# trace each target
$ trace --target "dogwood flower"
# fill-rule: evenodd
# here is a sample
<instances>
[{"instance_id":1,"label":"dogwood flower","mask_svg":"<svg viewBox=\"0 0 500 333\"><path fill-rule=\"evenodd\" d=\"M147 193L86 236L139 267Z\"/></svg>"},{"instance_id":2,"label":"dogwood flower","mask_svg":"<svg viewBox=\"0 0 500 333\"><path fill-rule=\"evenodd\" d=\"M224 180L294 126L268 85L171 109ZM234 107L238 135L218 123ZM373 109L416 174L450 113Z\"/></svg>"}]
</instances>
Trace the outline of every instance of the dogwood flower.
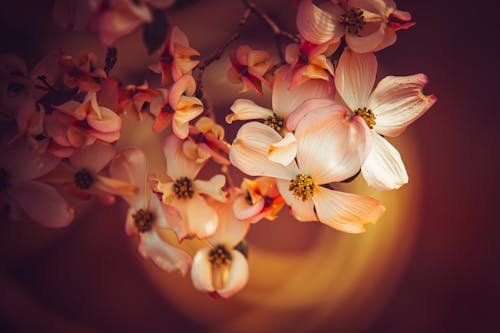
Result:
<instances>
[{"instance_id":1,"label":"dogwood flower","mask_svg":"<svg viewBox=\"0 0 500 333\"><path fill-rule=\"evenodd\" d=\"M396 31L402 29L406 29L414 25L411 21L411 14L397 9L393 0L334 0L324 3L319 7L313 4L312 0L302 0L299 5L296 22L300 34L308 41L315 44L322 44L334 38L345 36L346 43L354 52L361 53L378 51L395 43L397 38Z\"/></svg>"},{"instance_id":2,"label":"dogwood flower","mask_svg":"<svg viewBox=\"0 0 500 333\"><path fill-rule=\"evenodd\" d=\"M208 292L227 299L242 289L248 281L249 271L247 259L241 252L235 249L235 246L243 240L249 228L249 224L238 220L234 214L232 207L234 199L236 196L234 189L229 190L229 197L227 201L223 203L211 200L211 205L217 213L219 223L216 232L207 240L211 246L203 248L194 255L191 271L191 277L195 288L201 291Z\"/></svg>"},{"instance_id":3,"label":"dogwood flower","mask_svg":"<svg viewBox=\"0 0 500 333\"><path fill-rule=\"evenodd\" d=\"M132 119L141 121L143 118L143 110L157 97L161 94L159 91L149 88L147 82L139 86L133 85L129 85L124 88L119 90L118 113L122 113L126 115Z\"/></svg>"},{"instance_id":4,"label":"dogwood flower","mask_svg":"<svg viewBox=\"0 0 500 333\"><path fill-rule=\"evenodd\" d=\"M11 218L18 219L25 215L44 226L54 228L61 228L70 224L74 217L74 210L54 187L47 184L40 178L54 169L61 160L49 154L38 154L33 151L26 142L19 141L14 144L0 147L2 158L0 161L0 199L3 209L7 206Z\"/></svg>"},{"instance_id":5,"label":"dogwood flower","mask_svg":"<svg viewBox=\"0 0 500 333\"><path fill-rule=\"evenodd\" d=\"M241 187L241 192L234 201L233 206L233 212L238 219L249 223L254 223L258 222L263 218L270 220L274 220L277 216L278 212L283 208L285 202L278 189L275 178L267 177L259 177L254 180L244 178Z\"/></svg>"},{"instance_id":6,"label":"dogwood flower","mask_svg":"<svg viewBox=\"0 0 500 333\"><path fill-rule=\"evenodd\" d=\"M126 220L125 228L127 235L131 236L139 234L140 238L140 242L138 250L144 258L151 258L157 266L169 272L179 270L184 276L191 265L191 257L184 251L161 239L157 232L157 228L168 228L168 224L165 217L160 200L146 187L147 167L147 161L143 152L136 148L127 148L122 151L114 158L110 164L110 176L115 179L118 179L136 186L138 190L136 194L131 196L123 196L129 205Z\"/></svg>"},{"instance_id":7,"label":"dogwood flower","mask_svg":"<svg viewBox=\"0 0 500 333\"><path fill-rule=\"evenodd\" d=\"M437 98L433 95L424 95L422 91L429 79L423 74L418 74L407 76L388 76L381 80L373 90L377 69L377 60L373 53L357 54L346 48L340 58L335 77L335 83L339 94L350 109L350 116L363 119L370 128L372 135L372 147L361 169L364 177L369 185L379 190L397 189L408 182L408 175L399 153L384 137L394 137L400 134L412 123L420 117L436 102Z\"/></svg>"},{"instance_id":8,"label":"dogwood flower","mask_svg":"<svg viewBox=\"0 0 500 333\"><path fill-rule=\"evenodd\" d=\"M100 89L102 81L106 78L106 74L103 69L97 68L97 56L92 52L83 50L78 53L76 57L62 54L60 57L59 63L65 74L64 82L68 87L73 88L78 87L79 90L84 92L93 91L97 91Z\"/></svg>"},{"instance_id":9,"label":"dogwood flower","mask_svg":"<svg viewBox=\"0 0 500 333\"><path fill-rule=\"evenodd\" d=\"M266 74L273 65L272 61L268 52L260 50L253 50L247 45L240 45L235 52L230 55L230 58L232 66L229 70L227 75L228 79L231 83L242 83L243 85L241 92L245 92L251 89L262 95L262 83L270 86L269 81L265 78Z\"/></svg>"},{"instance_id":10,"label":"dogwood flower","mask_svg":"<svg viewBox=\"0 0 500 333\"><path fill-rule=\"evenodd\" d=\"M296 159L286 166L268 158L268 146L280 139L279 134L267 126L256 122L247 123L241 127L231 147L229 156L232 164L248 175L275 177L280 193L291 209L292 214L300 221L319 221L338 230L353 233L364 232L366 223L374 223L385 210L383 204L370 197L340 192L328 188L328 184L344 180L357 172L367 152L359 149L368 146L366 142L369 138L369 132L365 124L360 120L345 121L346 109L337 104L330 104L304 115L296 125L297 149ZM364 131L365 135L356 135Z\"/></svg>"},{"instance_id":11,"label":"dogwood flower","mask_svg":"<svg viewBox=\"0 0 500 333\"><path fill-rule=\"evenodd\" d=\"M198 51L190 47L190 45L186 35L175 25L170 31L161 49L159 63L155 65L151 65L149 68L153 71L162 75L162 85L165 86L173 81L177 81L184 75L191 75L193 69L198 65L199 60L192 59L200 55Z\"/></svg>"},{"instance_id":12,"label":"dogwood flower","mask_svg":"<svg viewBox=\"0 0 500 333\"><path fill-rule=\"evenodd\" d=\"M287 63L291 65L291 68L295 71L290 88L291 89L311 79L319 79L328 81L334 73L333 63L328 59L338 47L340 43L340 39L333 39L325 43L319 45L313 44L302 38L300 44L290 44L286 47L285 54Z\"/></svg>"},{"instance_id":13,"label":"dogwood flower","mask_svg":"<svg viewBox=\"0 0 500 333\"><path fill-rule=\"evenodd\" d=\"M183 151L183 142L174 135L170 135L165 141L164 152L167 163L167 174L172 181L162 182L155 180L153 182L153 190L161 195L162 203L168 206L167 223L174 230L181 241L186 238L196 237L202 239L211 236L216 230L218 223L216 211L207 203L206 196L211 197L218 201L225 202L225 194L222 189L225 183L225 177L219 174L206 181L196 179L197 176L204 164L195 162L187 157Z\"/></svg>"},{"instance_id":14,"label":"dogwood flower","mask_svg":"<svg viewBox=\"0 0 500 333\"><path fill-rule=\"evenodd\" d=\"M165 129L171 123L174 134L181 139L185 139L189 133L189 122L198 116L203 112L203 104L199 99L193 96L196 90L196 84L194 78L190 75L185 75L175 82L170 91L162 89L161 91L162 95L154 99L151 103L150 110L156 117L153 127L153 132L159 132Z\"/></svg>"}]
</instances>

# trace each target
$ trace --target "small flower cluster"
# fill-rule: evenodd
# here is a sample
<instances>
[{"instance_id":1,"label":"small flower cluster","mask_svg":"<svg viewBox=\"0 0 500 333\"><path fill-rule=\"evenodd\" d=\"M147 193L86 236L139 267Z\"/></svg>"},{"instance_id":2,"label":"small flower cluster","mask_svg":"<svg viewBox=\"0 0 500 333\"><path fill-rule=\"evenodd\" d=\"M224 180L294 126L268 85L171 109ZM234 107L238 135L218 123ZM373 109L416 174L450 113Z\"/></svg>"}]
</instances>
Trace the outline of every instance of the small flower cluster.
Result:
<instances>
[{"instance_id":1,"label":"small flower cluster","mask_svg":"<svg viewBox=\"0 0 500 333\"><path fill-rule=\"evenodd\" d=\"M374 52L394 44L397 30L412 26L410 14L396 9L392 0L355 1L328 1L316 7L311 0L299 2L297 18L298 35L289 35L292 42L283 50L281 62L273 60L268 52L241 45L230 55L229 82L242 85L242 93L252 90L261 95L265 86L273 93L269 107L261 106L249 99L235 99L225 122L244 121L231 145L224 140L224 127L216 123L213 111L206 105L201 84L203 71L213 60L202 62L198 51L191 47L186 35L176 26L171 28L157 54L158 61L149 68L158 75L159 86L125 84L109 74L116 60L116 49L108 51L105 68L101 68L94 53L85 50L74 56L59 52L51 53L30 71L20 58L11 54L1 55L2 96L0 101L2 125L0 175L0 197L3 213L12 219L28 217L48 227L66 227L74 218L76 209L68 203L68 195L85 200L95 198L103 204L113 204L119 196L129 205L125 226L126 234L140 237L138 252L164 270L189 273L195 287L216 297L228 298L246 286L249 274L245 238L250 226L264 219L274 220L284 206L298 221L318 221L343 232L358 233L365 231L365 224L376 222L386 209L381 202L371 197L335 190L336 183L351 180L361 172L369 186L381 191L396 189L408 182L408 176L398 151L386 139L399 135L434 104L437 97L424 95L423 90L428 81L424 74L385 77L375 85L378 64ZM76 1L55 1L54 14L60 25L96 29L107 46L152 19L148 6L167 8L173 1ZM139 148L131 147L118 150L115 144L120 140L123 115L139 122L146 117L153 117L151 135L164 135L165 174L155 175L148 172L148 158ZM193 253L184 250L181 243L190 239L204 240L208 245ZM237 169L246 175L239 187L233 185L230 168ZM207 178L202 171L211 160L221 171ZM165 229L175 233L176 241L162 236ZM62 15L71 8L73 15Z\"/></svg>"}]
</instances>

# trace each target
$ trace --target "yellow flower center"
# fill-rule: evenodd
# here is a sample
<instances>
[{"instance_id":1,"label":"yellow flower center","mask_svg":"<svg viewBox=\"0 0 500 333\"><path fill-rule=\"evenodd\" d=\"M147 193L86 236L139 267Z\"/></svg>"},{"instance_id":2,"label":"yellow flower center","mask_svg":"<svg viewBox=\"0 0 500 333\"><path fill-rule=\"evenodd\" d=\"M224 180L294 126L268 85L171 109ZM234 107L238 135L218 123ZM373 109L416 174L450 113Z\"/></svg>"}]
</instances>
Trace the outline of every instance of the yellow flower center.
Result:
<instances>
[{"instance_id":1,"label":"yellow flower center","mask_svg":"<svg viewBox=\"0 0 500 333\"><path fill-rule=\"evenodd\" d=\"M269 117L269 118L265 120L264 124L272 128L278 132L283 128L283 124L284 122L283 118L280 118L276 116L272 117Z\"/></svg>"},{"instance_id":2,"label":"yellow flower center","mask_svg":"<svg viewBox=\"0 0 500 333\"><path fill-rule=\"evenodd\" d=\"M178 179L174 182L173 188L174 192L177 197L177 198L182 199L192 198L194 194L193 186L192 185L192 181L187 177L182 177Z\"/></svg>"},{"instance_id":3,"label":"yellow flower center","mask_svg":"<svg viewBox=\"0 0 500 333\"><path fill-rule=\"evenodd\" d=\"M152 229L153 224L154 220L154 215L148 210L143 209L139 209L136 213L132 215L133 220L136 227L139 232L144 233Z\"/></svg>"},{"instance_id":4,"label":"yellow flower center","mask_svg":"<svg viewBox=\"0 0 500 333\"><path fill-rule=\"evenodd\" d=\"M306 175L301 173L297 175L295 179L291 180L289 187L289 191L293 192L295 196L303 201L305 201L313 197L314 191L316 185L312 177Z\"/></svg>"},{"instance_id":5,"label":"yellow flower center","mask_svg":"<svg viewBox=\"0 0 500 333\"><path fill-rule=\"evenodd\" d=\"M339 19L339 23L344 26L347 32L358 35L365 24L366 23L364 19L363 11L358 8L349 8L344 14L340 15Z\"/></svg>"},{"instance_id":6,"label":"yellow flower center","mask_svg":"<svg viewBox=\"0 0 500 333\"><path fill-rule=\"evenodd\" d=\"M360 108L355 111L355 114L363 118L369 128L373 128L373 127L376 123L376 118L373 112L365 107L361 108Z\"/></svg>"},{"instance_id":7,"label":"yellow flower center","mask_svg":"<svg viewBox=\"0 0 500 333\"><path fill-rule=\"evenodd\" d=\"M82 169L75 173L74 178L74 182L77 187L83 190L89 189L94 182L94 179L89 171L85 169Z\"/></svg>"}]
</instances>

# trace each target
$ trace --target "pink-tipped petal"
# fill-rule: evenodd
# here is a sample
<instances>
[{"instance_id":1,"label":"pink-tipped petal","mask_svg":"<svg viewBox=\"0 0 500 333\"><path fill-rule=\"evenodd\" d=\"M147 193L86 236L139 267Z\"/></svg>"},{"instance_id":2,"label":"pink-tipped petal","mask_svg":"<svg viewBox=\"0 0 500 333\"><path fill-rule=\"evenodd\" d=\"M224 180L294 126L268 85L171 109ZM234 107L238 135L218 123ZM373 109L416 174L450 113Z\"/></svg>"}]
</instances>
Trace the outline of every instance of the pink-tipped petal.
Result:
<instances>
[{"instance_id":1,"label":"pink-tipped petal","mask_svg":"<svg viewBox=\"0 0 500 333\"><path fill-rule=\"evenodd\" d=\"M374 84L378 65L375 55L372 53L359 54L355 53L348 48L345 48L340 58L338 66L335 72L335 86L338 92L344 101L353 112L359 108L366 107Z\"/></svg>"},{"instance_id":2,"label":"pink-tipped petal","mask_svg":"<svg viewBox=\"0 0 500 333\"><path fill-rule=\"evenodd\" d=\"M283 198L290 207L290 211L296 219L302 222L309 222L318 220L314 208L314 204L312 200L308 200L304 201L296 197L289 189L290 184L290 180L278 179L277 184L280 192Z\"/></svg>"},{"instance_id":3,"label":"pink-tipped petal","mask_svg":"<svg viewBox=\"0 0 500 333\"><path fill-rule=\"evenodd\" d=\"M194 78L190 75L183 75L179 80L175 82L170 91L168 100L171 107L175 108L181 97L185 93L188 95L193 95L196 88L196 84Z\"/></svg>"},{"instance_id":4,"label":"pink-tipped petal","mask_svg":"<svg viewBox=\"0 0 500 333\"><path fill-rule=\"evenodd\" d=\"M365 224L370 223L375 223L380 216L384 213L385 208L381 202L370 197L340 192L317 186L317 190L312 199L314 203L318 215L319 221L338 230L350 233L361 233L365 231Z\"/></svg>"},{"instance_id":5,"label":"pink-tipped petal","mask_svg":"<svg viewBox=\"0 0 500 333\"><path fill-rule=\"evenodd\" d=\"M67 226L73 221L74 215L74 209L70 207L62 195L49 185L34 181L24 181L16 184L7 191L9 195L24 211L30 218L44 226L51 228L62 228Z\"/></svg>"},{"instance_id":6,"label":"pink-tipped petal","mask_svg":"<svg viewBox=\"0 0 500 333\"><path fill-rule=\"evenodd\" d=\"M311 99L307 100L296 108L288 117L286 123L286 129L289 131L294 132L302 119L307 115L312 112L322 109L327 109L334 113L337 112L344 112L345 108L341 105L330 99L323 99L319 98L317 99Z\"/></svg>"},{"instance_id":7,"label":"pink-tipped petal","mask_svg":"<svg viewBox=\"0 0 500 333\"><path fill-rule=\"evenodd\" d=\"M376 117L376 122L374 126L375 131L383 135L392 137L397 136L403 132L412 123L424 114L436 102L437 98L433 95L424 95L422 90L428 82L427 76L423 74L414 75L402 77L388 76L381 80L370 97L369 103L369 107L374 113Z\"/></svg>"},{"instance_id":8,"label":"pink-tipped petal","mask_svg":"<svg viewBox=\"0 0 500 333\"><path fill-rule=\"evenodd\" d=\"M264 198L262 197L256 202L253 205L249 204L244 194L243 194L236 198L233 204L233 211L237 219L241 220L245 220L250 218L258 214L263 210L265 202Z\"/></svg>"},{"instance_id":9,"label":"pink-tipped petal","mask_svg":"<svg viewBox=\"0 0 500 333\"><path fill-rule=\"evenodd\" d=\"M119 131L121 128L121 123L122 125L121 119L115 112L105 107L99 107L99 114L93 112L88 115L87 120L88 124L93 128L98 131L106 133L111 132Z\"/></svg>"},{"instance_id":10,"label":"pink-tipped petal","mask_svg":"<svg viewBox=\"0 0 500 333\"><path fill-rule=\"evenodd\" d=\"M209 260L209 256L210 248L206 247L198 251L193 258L191 269L191 278L193 282L194 287L198 290L207 292L211 292L215 290L212 280L212 266Z\"/></svg>"},{"instance_id":11,"label":"pink-tipped petal","mask_svg":"<svg viewBox=\"0 0 500 333\"><path fill-rule=\"evenodd\" d=\"M141 242L139 245L138 250L144 258L151 258L156 265L167 272L172 272L178 270L182 275L186 274L191 264L191 257L183 250L173 246L161 240L157 233L153 230L141 234Z\"/></svg>"},{"instance_id":12,"label":"pink-tipped petal","mask_svg":"<svg viewBox=\"0 0 500 333\"><path fill-rule=\"evenodd\" d=\"M381 136L373 132L372 145L370 152L361 169L364 177L369 185L380 191L395 189L397 189L408 182L408 176L400 155L398 151L385 139Z\"/></svg>"},{"instance_id":13,"label":"pink-tipped petal","mask_svg":"<svg viewBox=\"0 0 500 333\"><path fill-rule=\"evenodd\" d=\"M218 224L216 232L207 240L213 244L226 244L232 247L237 245L241 241L243 240L249 229L249 224L238 220L233 211L233 205L235 197L235 193L233 191L232 194L227 202L223 203L219 202L213 202L212 205L218 214Z\"/></svg>"},{"instance_id":14,"label":"pink-tipped petal","mask_svg":"<svg viewBox=\"0 0 500 333\"><path fill-rule=\"evenodd\" d=\"M217 292L220 296L224 298L228 298L238 292L247 284L249 276L249 270L248 263L245 257L239 251L235 250L230 251L232 258L232 260L227 279L226 283L222 289L217 290Z\"/></svg>"}]
</instances>

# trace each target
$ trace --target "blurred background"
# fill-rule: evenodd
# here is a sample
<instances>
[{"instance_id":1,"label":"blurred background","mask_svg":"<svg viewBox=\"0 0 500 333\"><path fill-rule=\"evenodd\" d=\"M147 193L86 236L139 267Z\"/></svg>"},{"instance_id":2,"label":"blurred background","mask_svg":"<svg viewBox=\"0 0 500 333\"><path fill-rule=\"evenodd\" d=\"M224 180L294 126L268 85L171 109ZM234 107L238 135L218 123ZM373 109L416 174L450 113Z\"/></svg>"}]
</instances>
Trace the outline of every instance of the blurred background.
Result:
<instances>
[{"instance_id":1,"label":"blurred background","mask_svg":"<svg viewBox=\"0 0 500 333\"><path fill-rule=\"evenodd\" d=\"M297 223L284 210L277 221L264 221L253 227L249 234L251 276L248 288L230 300L215 300L193 289L189 277L164 273L136 252L137 240L128 238L124 233L125 204L121 202L108 207L90 203L80 204L82 212L71 226L63 230L50 230L28 221L0 223L0 332L348 332L495 332L499 330L498 317L500 293L500 253L498 208L499 176L497 104L500 49L496 34L496 2L485 1L479 6L451 1L437 2L398 0L398 8L412 13L416 26L399 34L395 45L378 53L380 76L425 73L431 79L425 93L437 95L438 101L428 113L392 142L400 150L411 180L401 190L380 194L370 191L359 178L345 190L376 196L386 204L387 213L363 235L346 235L316 223ZM105 49L91 32L64 32L51 21L52 1L0 1L0 52L14 52L24 58L30 67L52 50L62 48L70 55L83 48L97 52L102 65ZM170 24L180 26L203 58L213 53L236 28L243 10L241 2L232 0L183 1L167 13ZM118 64L112 73L129 83L140 84L146 79L154 87L158 78L144 69L156 59L147 55L139 32L118 41ZM239 87L227 84L225 75L230 61L226 57L206 69L205 85L221 122L238 94ZM132 123L125 123L123 144L144 147L157 170L163 168L163 157L158 148L162 138L147 135L148 121L136 129ZM275 52L274 41L267 27L253 16L240 39L227 50L232 52L239 42ZM282 26L294 33L295 9L290 8L288 0L255 2ZM262 98L249 94L242 96L270 106L269 93ZM227 126L226 138L231 142L238 125Z\"/></svg>"}]
</instances>

